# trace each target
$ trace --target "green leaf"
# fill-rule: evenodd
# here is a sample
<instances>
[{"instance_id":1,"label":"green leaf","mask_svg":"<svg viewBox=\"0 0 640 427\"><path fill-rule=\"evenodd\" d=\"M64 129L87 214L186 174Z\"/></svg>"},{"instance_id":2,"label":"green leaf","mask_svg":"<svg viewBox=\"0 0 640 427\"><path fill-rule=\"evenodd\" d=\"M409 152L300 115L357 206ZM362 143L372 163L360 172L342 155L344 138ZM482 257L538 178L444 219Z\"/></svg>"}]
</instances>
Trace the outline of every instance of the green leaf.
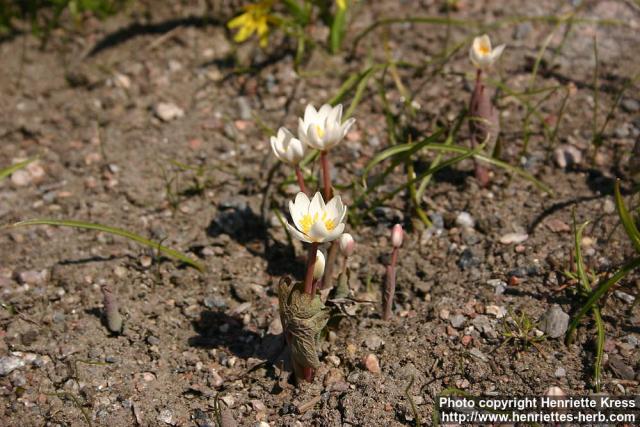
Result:
<instances>
[{"instance_id":1,"label":"green leaf","mask_svg":"<svg viewBox=\"0 0 640 427\"><path fill-rule=\"evenodd\" d=\"M640 253L640 232L637 227L630 213L626 207L623 200L620 189L620 180L617 180L615 184L615 200L617 209L621 220L625 230L627 234L631 240L637 252Z\"/></svg>"},{"instance_id":2,"label":"green leaf","mask_svg":"<svg viewBox=\"0 0 640 427\"><path fill-rule=\"evenodd\" d=\"M329 39L330 39L330 48L332 53L335 54L339 53L340 51L345 32L347 9L343 9L339 7L337 7L332 23L331 23Z\"/></svg>"},{"instance_id":3,"label":"green leaf","mask_svg":"<svg viewBox=\"0 0 640 427\"><path fill-rule=\"evenodd\" d=\"M24 161L14 164L6 168L0 170L0 181L9 176L18 170L19 170L25 167L37 159L37 157L33 157Z\"/></svg>"},{"instance_id":4,"label":"green leaf","mask_svg":"<svg viewBox=\"0 0 640 427\"><path fill-rule=\"evenodd\" d=\"M601 370L603 357L605 336L604 325L599 307L595 303L597 299L592 304L583 306L583 308L589 309L593 312L594 320L596 324L597 335L596 344L596 356L594 364L594 382L597 393L600 391L601 379ZM583 259L581 249L582 234L588 222L583 223L580 227L576 228L575 223L575 210L573 216L575 244L575 254L577 271L580 282L583 288L584 293L588 293L592 291L591 287L591 283L586 273Z\"/></svg>"},{"instance_id":5,"label":"green leaf","mask_svg":"<svg viewBox=\"0 0 640 427\"><path fill-rule=\"evenodd\" d=\"M95 230L123 237L148 247L155 249L169 257L176 259L188 265L193 267L202 272L204 268L202 265L180 252L162 245L156 242L152 241L134 233L122 229L89 222L70 220L42 219L31 219L14 223L8 227L18 227L42 225L59 226Z\"/></svg>"},{"instance_id":6,"label":"green leaf","mask_svg":"<svg viewBox=\"0 0 640 427\"><path fill-rule=\"evenodd\" d=\"M640 266L640 257L635 259L624 265L612 276L606 280L600 282L592 292L588 296L586 301L580 309L574 316L567 331L567 342L570 343L573 341L573 333L581 319L602 296L609 291L609 289L625 277L632 271Z\"/></svg>"},{"instance_id":7,"label":"green leaf","mask_svg":"<svg viewBox=\"0 0 640 427\"><path fill-rule=\"evenodd\" d=\"M443 134L443 129L439 129L433 134L414 143L408 143L395 145L384 150L376 155L366 166L363 172L362 179L363 187L367 188L366 181L368 175L372 168L386 160L393 157L399 156L401 157L394 162L394 165L401 164L404 160L439 138Z\"/></svg>"}]
</instances>

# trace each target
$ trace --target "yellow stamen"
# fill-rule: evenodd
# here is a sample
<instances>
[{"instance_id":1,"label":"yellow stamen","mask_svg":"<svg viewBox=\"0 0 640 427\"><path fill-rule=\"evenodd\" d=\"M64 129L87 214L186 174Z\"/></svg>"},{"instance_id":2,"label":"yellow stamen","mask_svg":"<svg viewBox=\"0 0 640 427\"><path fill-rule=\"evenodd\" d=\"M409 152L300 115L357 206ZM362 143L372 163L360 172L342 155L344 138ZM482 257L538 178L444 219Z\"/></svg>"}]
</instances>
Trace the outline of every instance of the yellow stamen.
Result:
<instances>
[{"instance_id":1,"label":"yellow stamen","mask_svg":"<svg viewBox=\"0 0 640 427\"><path fill-rule=\"evenodd\" d=\"M318 137L322 138L324 136L325 132L323 128L319 125L315 125L315 129L318 136Z\"/></svg>"},{"instance_id":2,"label":"yellow stamen","mask_svg":"<svg viewBox=\"0 0 640 427\"><path fill-rule=\"evenodd\" d=\"M318 215L316 212L313 217L309 214L305 214L300 221L301 230L303 233L308 235L312 227L318 220ZM327 214L324 211L320 220L323 221L326 228L329 231L333 230L336 226L336 225L332 219L326 219Z\"/></svg>"},{"instance_id":3,"label":"yellow stamen","mask_svg":"<svg viewBox=\"0 0 640 427\"><path fill-rule=\"evenodd\" d=\"M311 228L317 219L317 214L315 214L315 218L312 218L310 214L306 214L301 218L300 223L300 225L302 228L303 233L308 234Z\"/></svg>"},{"instance_id":4,"label":"yellow stamen","mask_svg":"<svg viewBox=\"0 0 640 427\"><path fill-rule=\"evenodd\" d=\"M480 44L479 49L480 53L484 55L490 54L491 50L489 46L486 44Z\"/></svg>"}]
</instances>

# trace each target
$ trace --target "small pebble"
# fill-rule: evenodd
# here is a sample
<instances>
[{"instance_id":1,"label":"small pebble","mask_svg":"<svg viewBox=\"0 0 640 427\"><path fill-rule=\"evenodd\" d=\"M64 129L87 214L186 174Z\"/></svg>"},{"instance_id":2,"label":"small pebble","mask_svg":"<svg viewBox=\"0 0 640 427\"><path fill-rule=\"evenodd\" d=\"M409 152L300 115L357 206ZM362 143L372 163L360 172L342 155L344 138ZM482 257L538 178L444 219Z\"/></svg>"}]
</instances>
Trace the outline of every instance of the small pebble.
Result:
<instances>
[{"instance_id":1,"label":"small pebble","mask_svg":"<svg viewBox=\"0 0 640 427\"><path fill-rule=\"evenodd\" d=\"M17 369L24 366L25 362L21 358L13 356L6 356L0 358L0 376L5 376Z\"/></svg>"},{"instance_id":2,"label":"small pebble","mask_svg":"<svg viewBox=\"0 0 640 427\"><path fill-rule=\"evenodd\" d=\"M375 374L379 374L381 371L378 359L376 355L370 353L366 355L363 359L363 363L368 371Z\"/></svg>"},{"instance_id":3,"label":"small pebble","mask_svg":"<svg viewBox=\"0 0 640 427\"><path fill-rule=\"evenodd\" d=\"M334 355L327 355L325 359L329 362L336 367L340 366L341 360L338 356Z\"/></svg>"},{"instance_id":4,"label":"small pebble","mask_svg":"<svg viewBox=\"0 0 640 427\"><path fill-rule=\"evenodd\" d=\"M581 164L582 160L582 154L580 150L573 146L567 144L563 144L554 150L554 159L556 163L559 167L564 169L569 166Z\"/></svg>"},{"instance_id":5,"label":"small pebble","mask_svg":"<svg viewBox=\"0 0 640 427\"><path fill-rule=\"evenodd\" d=\"M455 221L456 225L463 228L474 228L475 224L475 221L473 217L467 212L462 211L458 214Z\"/></svg>"},{"instance_id":6,"label":"small pebble","mask_svg":"<svg viewBox=\"0 0 640 427\"><path fill-rule=\"evenodd\" d=\"M558 338L564 335L568 328L570 316L564 312L560 306L554 303L546 312L543 316L540 326L543 331L551 338Z\"/></svg>"},{"instance_id":7,"label":"small pebble","mask_svg":"<svg viewBox=\"0 0 640 427\"><path fill-rule=\"evenodd\" d=\"M146 255L140 257L140 265L145 268L149 268L152 264L153 261L151 257Z\"/></svg>"},{"instance_id":8,"label":"small pebble","mask_svg":"<svg viewBox=\"0 0 640 427\"><path fill-rule=\"evenodd\" d=\"M370 350L375 351L379 349L380 347L384 345L384 341L379 336L375 335L369 335L365 340L365 346Z\"/></svg>"},{"instance_id":9,"label":"small pebble","mask_svg":"<svg viewBox=\"0 0 640 427\"><path fill-rule=\"evenodd\" d=\"M25 169L21 169L14 172L11 176L11 183L16 187L23 187L28 186L31 182L31 176Z\"/></svg>"},{"instance_id":10,"label":"small pebble","mask_svg":"<svg viewBox=\"0 0 640 427\"><path fill-rule=\"evenodd\" d=\"M456 314L449 319L452 327L458 329L462 327L466 321L467 319L464 315L460 314Z\"/></svg>"},{"instance_id":11,"label":"small pebble","mask_svg":"<svg viewBox=\"0 0 640 427\"><path fill-rule=\"evenodd\" d=\"M527 240L529 236L525 233L509 233L502 235L500 238L500 243L505 244L506 244L517 243L515 244L521 243Z\"/></svg>"},{"instance_id":12,"label":"small pebble","mask_svg":"<svg viewBox=\"0 0 640 427\"><path fill-rule=\"evenodd\" d=\"M557 378L562 378L566 376L566 371L564 367L558 367L554 373L554 376Z\"/></svg>"},{"instance_id":13,"label":"small pebble","mask_svg":"<svg viewBox=\"0 0 640 427\"><path fill-rule=\"evenodd\" d=\"M168 122L173 120L184 116L184 110L172 103L161 103L163 102L157 104L154 108L154 112L156 116L164 122Z\"/></svg>"},{"instance_id":14,"label":"small pebble","mask_svg":"<svg viewBox=\"0 0 640 427\"><path fill-rule=\"evenodd\" d=\"M487 305L485 308L485 312L494 316L499 319L504 317L507 313L506 309L505 308L501 306L491 305Z\"/></svg>"},{"instance_id":15,"label":"small pebble","mask_svg":"<svg viewBox=\"0 0 640 427\"><path fill-rule=\"evenodd\" d=\"M165 423L171 425L174 423L173 414L169 409L163 409L159 414L157 417L157 420Z\"/></svg>"}]
</instances>

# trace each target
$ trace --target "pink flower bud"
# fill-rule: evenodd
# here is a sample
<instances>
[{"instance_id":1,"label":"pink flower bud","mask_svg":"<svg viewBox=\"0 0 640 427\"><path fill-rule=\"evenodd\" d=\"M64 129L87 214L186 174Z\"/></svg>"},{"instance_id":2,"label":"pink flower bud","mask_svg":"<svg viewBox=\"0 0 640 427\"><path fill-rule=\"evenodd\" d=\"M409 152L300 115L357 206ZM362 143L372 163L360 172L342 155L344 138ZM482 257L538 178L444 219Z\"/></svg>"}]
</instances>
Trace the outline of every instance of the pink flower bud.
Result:
<instances>
[{"instance_id":1,"label":"pink flower bud","mask_svg":"<svg viewBox=\"0 0 640 427\"><path fill-rule=\"evenodd\" d=\"M339 247L342 253L346 258L352 255L355 249L355 242L351 234L347 233L343 233L339 240Z\"/></svg>"},{"instance_id":2,"label":"pink flower bud","mask_svg":"<svg viewBox=\"0 0 640 427\"><path fill-rule=\"evenodd\" d=\"M398 248L402 246L404 233L401 225L400 224L396 224L392 229L391 239L393 247Z\"/></svg>"}]
</instances>

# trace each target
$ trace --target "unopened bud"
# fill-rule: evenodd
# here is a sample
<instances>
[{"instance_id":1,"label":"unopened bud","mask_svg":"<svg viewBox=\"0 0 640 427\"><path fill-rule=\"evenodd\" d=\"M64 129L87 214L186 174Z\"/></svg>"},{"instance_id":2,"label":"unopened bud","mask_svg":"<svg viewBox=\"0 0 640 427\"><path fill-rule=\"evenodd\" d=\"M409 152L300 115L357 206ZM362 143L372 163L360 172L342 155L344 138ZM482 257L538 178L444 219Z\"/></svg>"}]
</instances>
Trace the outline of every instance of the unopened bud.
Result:
<instances>
[{"instance_id":1,"label":"unopened bud","mask_svg":"<svg viewBox=\"0 0 640 427\"><path fill-rule=\"evenodd\" d=\"M325 268L325 258L324 254L320 251L317 251L316 260L314 266L314 270L313 277L315 280L319 280L323 276Z\"/></svg>"},{"instance_id":2,"label":"unopened bud","mask_svg":"<svg viewBox=\"0 0 640 427\"><path fill-rule=\"evenodd\" d=\"M404 233L401 225L399 224L395 224L392 230L391 239L393 247L398 248L402 246Z\"/></svg>"},{"instance_id":3,"label":"unopened bud","mask_svg":"<svg viewBox=\"0 0 640 427\"><path fill-rule=\"evenodd\" d=\"M339 240L339 247L342 253L346 258L352 255L355 249L355 242L351 234L347 233L343 233Z\"/></svg>"}]
</instances>

